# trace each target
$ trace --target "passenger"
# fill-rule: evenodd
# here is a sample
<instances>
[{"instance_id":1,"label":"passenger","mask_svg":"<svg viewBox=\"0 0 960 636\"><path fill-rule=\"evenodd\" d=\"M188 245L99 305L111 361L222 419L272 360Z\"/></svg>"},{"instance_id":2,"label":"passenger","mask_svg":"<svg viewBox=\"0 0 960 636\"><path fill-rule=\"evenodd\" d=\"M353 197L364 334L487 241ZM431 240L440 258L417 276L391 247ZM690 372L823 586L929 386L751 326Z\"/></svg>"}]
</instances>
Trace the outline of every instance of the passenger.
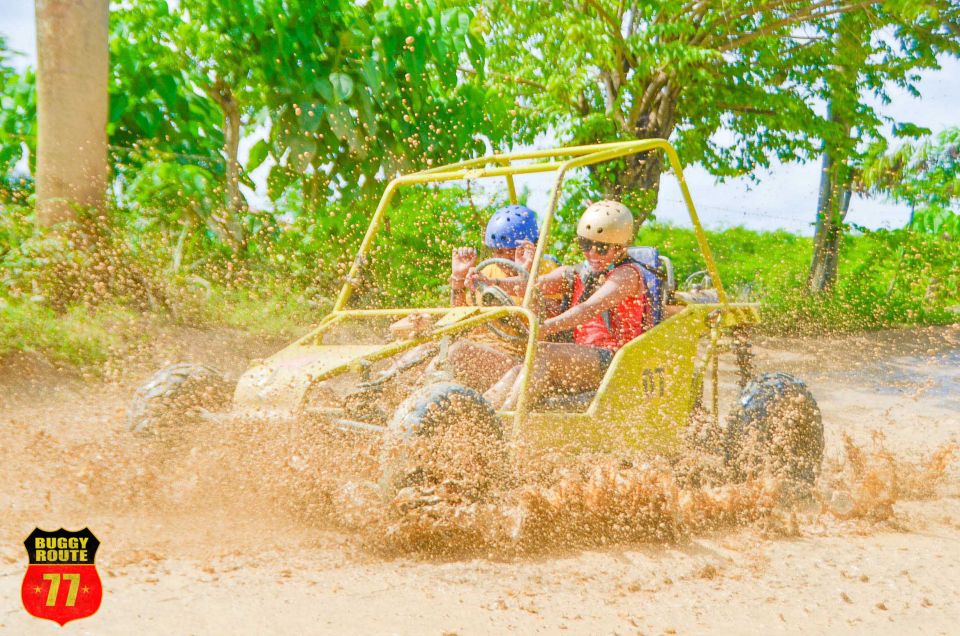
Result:
<instances>
[{"instance_id":1,"label":"passenger","mask_svg":"<svg viewBox=\"0 0 960 636\"><path fill-rule=\"evenodd\" d=\"M602 201L587 207L578 224L577 231L580 246L586 261L580 268L561 267L538 278L538 284L542 294L564 294L569 300L569 309L544 321L540 329L541 337L573 329L573 343L539 342L530 384L531 395L534 402L547 393L556 390L572 394L596 389L617 350L652 326L652 311L640 264L630 258L627 249L633 240L635 232L633 215L627 207L615 201ZM486 397L496 407L506 410L514 409L519 395L521 365L514 365L487 392ZM496 285L511 293L516 293L525 286L518 277L497 280ZM488 280L482 272L470 271L466 281L468 288ZM521 248L520 260L525 260L534 247L526 242Z\"/></svg>"}]
</instances>

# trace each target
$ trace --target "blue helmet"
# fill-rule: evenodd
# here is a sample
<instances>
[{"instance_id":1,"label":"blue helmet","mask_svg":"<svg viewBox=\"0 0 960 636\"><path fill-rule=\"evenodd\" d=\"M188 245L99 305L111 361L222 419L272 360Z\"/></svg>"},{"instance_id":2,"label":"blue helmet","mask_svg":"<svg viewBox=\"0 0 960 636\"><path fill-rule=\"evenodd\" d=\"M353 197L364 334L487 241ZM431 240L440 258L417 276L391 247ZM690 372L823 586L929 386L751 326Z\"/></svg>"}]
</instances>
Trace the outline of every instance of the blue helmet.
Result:
<instances>
[{"instance_id":1,"label":"blue helmet","mask_svg":"<svg viewBox=\"0 0 960 636\"><path fill-rule=\"evenodd\" d=\"M512 249L517 247L521 241L526 240L536 243L539 237L539 229L535 212L526 206L520 205L508 205L497 210L487 224L484 243L488 247L496 249Z\"/></svg>"}]
</instances>

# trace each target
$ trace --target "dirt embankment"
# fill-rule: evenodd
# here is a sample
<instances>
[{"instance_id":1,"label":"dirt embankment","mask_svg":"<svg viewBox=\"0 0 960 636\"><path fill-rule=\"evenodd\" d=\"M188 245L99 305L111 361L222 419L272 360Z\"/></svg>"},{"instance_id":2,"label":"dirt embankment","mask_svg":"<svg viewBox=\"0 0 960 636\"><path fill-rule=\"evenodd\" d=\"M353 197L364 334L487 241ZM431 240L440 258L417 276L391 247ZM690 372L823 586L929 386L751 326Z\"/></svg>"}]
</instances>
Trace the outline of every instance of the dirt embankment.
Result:
<instances>
[{"instance_id":1,"label":"dirt embankment","mask_svg":"<svg viewBox=\"0 0 960 636\"><path fill-rule=\"evenodd\" d=\"M256 421L225 428L200 424L172 449L161 450L125 435L122 415L131 390L157 365L182 359L212 363L234 374L275 347L232 332L169 331L157 335L148 348L117 362L102 381L78 377L33 360L6 361L0 372L0 422L6 438L0 456L2 521L0 531L0 626L20 632L61 628L29 618L19 605L19 583L24 567L22 540L35 527L90 527L103 543L98 558L106 592L103 609L81 625L98 633L165 632L491 633L508 631L590 633L916 632L949 633L960 617L960 483L949 449L960 433L960 334L957 329L927 329L813 340L767 340L757 347L759 368L792 372L807 380L824 413L829 458L816 497L792 508L779 505L777 482L761 480L743 485L697 485L663 461L590 456L573 462L542 456L508 493L489 507L413 501L401 510L379 500L363 477L376 462L376 445L296 430L278 431Z\"/></svg>"}]
</instances>

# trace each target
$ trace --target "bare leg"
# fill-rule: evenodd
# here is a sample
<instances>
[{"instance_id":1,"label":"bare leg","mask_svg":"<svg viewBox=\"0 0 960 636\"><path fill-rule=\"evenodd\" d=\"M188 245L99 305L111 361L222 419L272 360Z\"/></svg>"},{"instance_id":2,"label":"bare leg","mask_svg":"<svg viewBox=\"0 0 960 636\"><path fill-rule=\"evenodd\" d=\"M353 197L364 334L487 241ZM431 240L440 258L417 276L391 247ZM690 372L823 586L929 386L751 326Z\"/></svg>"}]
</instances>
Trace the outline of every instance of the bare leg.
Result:
<instances>
[{"instance_id":1,"label":"bare leg","mask_svg":"<svg viewBox=\"0 0 960 636\"><path fill-rule=\"evenodd\" d=\"M595 389L601 382L604 372L597 348L569 343L552 343L540 342L538 346L538 350L530 383L530 393L533 400L537 400L550 389L559 389L566 392L575 393ZM504 410L512 410L516 405L520 390L520 367L516 366L504 375L487 394L487 398ZM510 386L509 392L504 399L502 396L506 386Z\"/></svg>"},{"instance_id":2,"label":"bare leg","mask_svg":"<svg viewBox=\"0 0 960 636\"><path fill-rule=\"evenodd\" d=\"M458 381L480 391L485 391L510 369L516 364L516 358L494 347L465 339L460 339L451 345L448 354L448 360Z\"/></svg>"},{"instance_id":3,"label":"bare leg","mask_svg":"<svg viewBox=\"0 0 960 636\"><path fill-rule=\"evenodd\" d=\"M400 355L385 369L377 374L377 379L382 379L426 361L435 354L438 347L436 342L428 342L413 348Z\"/></svg>"},{"instance_id":4,"label":"bare leg","mask_svg":"<svg viewBox=\"0 0 960 636\"><path fill-rule=\"evenodd\" d=\"M522 365L516 365L502 375L502 376L484 395L485 399L491 404L497 407L505 403L512 391L514 385L522 369Z\"/></svg>"}]
</instances>

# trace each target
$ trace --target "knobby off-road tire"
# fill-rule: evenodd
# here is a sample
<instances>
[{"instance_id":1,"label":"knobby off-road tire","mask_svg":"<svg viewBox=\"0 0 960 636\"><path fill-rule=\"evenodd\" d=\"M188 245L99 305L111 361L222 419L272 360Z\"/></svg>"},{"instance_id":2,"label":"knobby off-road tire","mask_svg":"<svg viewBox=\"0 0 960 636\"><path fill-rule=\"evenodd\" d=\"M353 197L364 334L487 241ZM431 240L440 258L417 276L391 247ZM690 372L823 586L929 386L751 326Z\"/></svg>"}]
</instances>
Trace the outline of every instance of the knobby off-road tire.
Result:
<instances>
[{"instance_id":1,"label":"knobby off-road tire","mask_svg":"<svg viewBox=\"0 0 960 636\"><path fill-rule=\"evenodd\" d=\"M157 372L137 390L127 413L127 428L137 435L152 435L161 437L194 420L202 410L213 411L221 410L227 406L232 398L233 385L225 380L222 373L216 369L202 364L180 363L166 367Z\"/></svg>"},{"instance_id":2,"label":"knobby off-road tire","mask_svg":"<svg viewBox=\"0 0 960 636\"><path fill-rule=\"evenodd\" d=\"M381 473L380 486L385 497L392 498L399 490L411 486L431 488L443 485L469 500L479 500L504 476L506 468L506 449L501 421L489 403L475 390L453 383L437 383L419 389L400 404L388 425L380 458Z\"/></svg>"},{"instance_id":3,"label":"knobby off-road tire","mask_svg":"<svg viewBox=\"0 0 960 636\"><path fill-rule=\"evenodd\" d=\"M803 382L787 373L764 373L746 385L735 408L728 417L724 440L724 452L729 469L735 478L741 479L756 476L767 468L775 476L799 483L813 484L819 474L824 451L824 432L821 414L815 400Z\"/></svg>"}]
</instances>

